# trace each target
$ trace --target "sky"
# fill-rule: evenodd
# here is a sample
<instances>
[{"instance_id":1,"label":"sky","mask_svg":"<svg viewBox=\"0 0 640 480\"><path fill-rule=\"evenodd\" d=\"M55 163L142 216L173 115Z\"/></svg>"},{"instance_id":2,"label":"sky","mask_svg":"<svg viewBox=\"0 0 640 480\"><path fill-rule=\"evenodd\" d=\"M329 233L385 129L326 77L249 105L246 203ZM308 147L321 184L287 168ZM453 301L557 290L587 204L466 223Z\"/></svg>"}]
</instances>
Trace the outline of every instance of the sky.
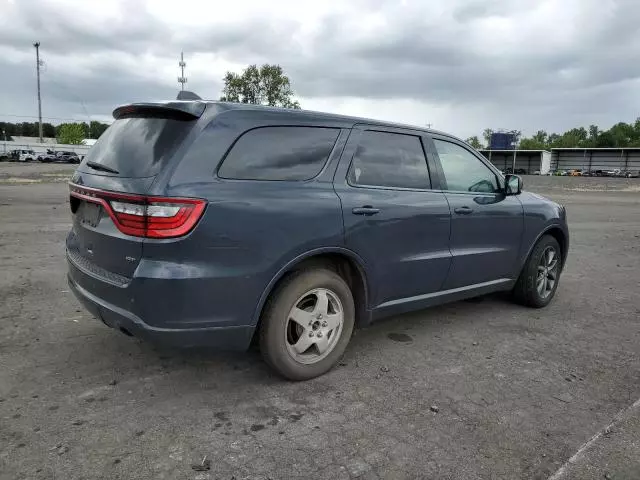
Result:
<instances>
[{"instance_id":1,"label":"sky","mask_svg":"<svg viewBox=\"0 0 640 480\"><path fill-rule=\"evenodd\" d=\"M226 70L239 72L249 64L276 63L283 67L303 108L368 117L436 128L463 137L481 134L484 128L518 130L529 136L541 128L553 133L594 123L605 129L620 121L633 122L640 113L640 1L634 0L382 0L262 1L144 0L0 0L0 121L35 121L37 114L35 40L40 42L42 103L44 121L93 120L109 121L114 107L131 102L176 98L179 55L185 51L187 88L208 99L219 99Z\"/></svg>"}]
</instances>

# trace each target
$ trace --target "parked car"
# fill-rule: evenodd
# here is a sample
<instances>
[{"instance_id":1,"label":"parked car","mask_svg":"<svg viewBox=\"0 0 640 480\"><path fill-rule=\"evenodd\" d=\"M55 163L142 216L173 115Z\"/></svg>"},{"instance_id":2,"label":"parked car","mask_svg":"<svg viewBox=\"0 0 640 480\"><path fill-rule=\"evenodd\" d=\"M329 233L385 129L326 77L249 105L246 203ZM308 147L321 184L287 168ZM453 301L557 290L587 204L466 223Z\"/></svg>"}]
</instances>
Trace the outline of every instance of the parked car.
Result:
<instances>
[{"instance_id":1,"label":"parked car","mask_svg":"<svg viewBox=\"0 0 640 480\"><path fill-rule=\"evenodd\" d=\"M60 151L56 152L56 158L58 162L74 163L78 164L80 163L80 159L77 153L69 151Z\"/></svg>"},{"instance_id":2,"label":"parked car","mask_svg":"<svg viewBox=\"0 0 640 480\"><path fill-rule=\"evenodd\" d=\"M17 156L16 161L22 162L33 161L35 160L36 156L35 152L33 150L23 149L21 150L17 150Z\"/></svg>"},{"instance_id":3,"label":"parked car","mask_svg":"<svg viewBox=\"0 0 640 480\"><path fill-rule=\"evenodd\" d=\"M582 170L578 169L571 169L573 170L569 170L568 175L571 176L581 176L583 175Z\"/></svg>"},{"instance_id":4,"label":"parked car","mask_svg":"<svg viewBox=\"0 0 640 480\"><path fill-rule=\"evenodd\" d=\"M39 154L37 157L38 162L48 163L52 162L56 160L56 156L54 151L50 149L47 149L46 153Z\"/></svg>"},{"instance_id":5,"label":"parked car","mask_svg":"<svg viewBox=\"0 0 640 480\"><path fill-rule=\"evenodd\" d=\"M55 151L48 150L47 154L44 154L38 157L38 160L45 163L57 162L62 163L73 163L80 164L80 157L75 152L63 151Z\"/></svg>"},{"instance_id":6,"label":"parked car","mask_svg":"<svg viewBox=\"0 0 640 480\"><path fill-rule=\"evenodd\" d=\"M554 298L570 241L564 206L523 190L521 177L503 176L488 160L456 137L422 128L316 112L194 100L130 105L114 110L115 119L79 165L70 182L70 206L73 225L66 241L69 287L90 312L107 325L128 335L179 346L204 346L220 349L246 349L255 337L268 364L287 379L304 380L323 374L339 361L356 326L364 326L378 318L498 291L510 291L522 305L544 307Z\"/></svg>"},{"instance_id":7,"label":"parked car","mask_svg":"<svg viewBox=\"0 0 640 480\"><path fill-rule=\"evenodd\" d=\"M604 171L603 174L605 176L613 177L617 177L622 176L622 171L619 169L611 169L613 170Z\"/></svg>"}]
</instances>

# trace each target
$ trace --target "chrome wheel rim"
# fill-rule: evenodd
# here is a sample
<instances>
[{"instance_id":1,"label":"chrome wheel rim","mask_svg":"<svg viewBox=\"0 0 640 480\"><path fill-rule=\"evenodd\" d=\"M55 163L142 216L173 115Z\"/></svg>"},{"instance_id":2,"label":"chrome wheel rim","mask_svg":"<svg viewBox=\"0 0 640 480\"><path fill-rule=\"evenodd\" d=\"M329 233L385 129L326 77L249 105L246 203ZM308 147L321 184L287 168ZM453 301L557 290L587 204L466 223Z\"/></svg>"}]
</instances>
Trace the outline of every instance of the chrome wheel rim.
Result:
<instances>
[{"instance_id":1,"label":"chrome wheel rim","mask_svg":"<svg viewBox=\"0 0 640 480\"><path fill-rule=\"evenodd\" d=\"M555 288L557 280L559 266L557 253L555 247L548 246L544 250L539 263L537 271L536 285L537 291L541 298L545 299L551 295Z\"/></svg>"},{"instance_id":2,"label":"chrome wheel rim","mask_svg":"<svg viewBox=\"0 0 640 480\"><path fill-rule=\"evenodd\" d=\"M288 352L295 361L304 364L314 364L327 357L336 346L341 335L344 321L344 311L337 294L326 288L318 288L309 291L303 295L295 302L286 319L285 332L285 343Z\"/></svg>"}]
</instances>

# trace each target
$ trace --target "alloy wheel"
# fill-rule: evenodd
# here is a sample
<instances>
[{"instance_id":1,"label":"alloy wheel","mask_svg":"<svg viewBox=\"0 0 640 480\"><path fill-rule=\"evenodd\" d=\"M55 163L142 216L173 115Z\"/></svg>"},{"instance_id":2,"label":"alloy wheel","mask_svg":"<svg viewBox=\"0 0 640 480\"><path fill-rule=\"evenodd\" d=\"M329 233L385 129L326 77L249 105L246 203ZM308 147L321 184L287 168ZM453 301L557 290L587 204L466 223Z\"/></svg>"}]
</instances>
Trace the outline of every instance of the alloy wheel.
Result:
<instances>
[{"instance_id":1,"label":"alloy wheel","mask_svg":"<svg viewBox=\"0 0 640 480\"><path fill-rule=\"evenodd\" d=\"M537 272L536 285L537 291L541 298L546 299L554 290L557 280L559 268L558 257L555 247L547 246L543 252L538 267Z\"/></svg>"},{"instance_id":2,"label":"alloy wheel","mask_svg":"<svg viewBox=\"0 0 640 480\"><path fill-rule=\"evenodd\" d=\"M314 364L325 358L335 347L340 337L344 321L344 313L342 305L337 294L327 288L316 288L304 294L297 300L287 316L285 332L285 339L287 350L293 359L302 364Z\"/></svg>"}]
</instances>

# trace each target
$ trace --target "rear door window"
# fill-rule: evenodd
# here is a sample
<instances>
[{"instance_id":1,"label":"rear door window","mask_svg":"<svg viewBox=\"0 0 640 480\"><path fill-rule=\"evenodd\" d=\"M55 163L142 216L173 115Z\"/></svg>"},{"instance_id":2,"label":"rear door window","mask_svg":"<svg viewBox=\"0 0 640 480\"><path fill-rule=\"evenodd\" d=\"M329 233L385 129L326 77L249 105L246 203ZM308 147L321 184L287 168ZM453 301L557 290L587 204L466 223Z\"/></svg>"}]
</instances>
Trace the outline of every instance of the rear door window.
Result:
<instances>
[{"instance_id":1,"label":"rear door window","mask_svg":"<svg viewBox=\"0 0 640 480\"><path fill-rule=\"evenodd\" d=\"M302 181L311 179L318 175L326 163L341 130L334 128L312 127L285 127L275 126L254 129L243 134L236 142L218 170L218 177L230 179L255 180L279 180Z\"/></svg>"},{"instance_id":2,"label":"rear door window","mask_svg":"<svg viewBox=\"0 0 640 480\"><path fill-rule=\"evenodd\" d=\"M116 120L100 137L85 156L85 164L89 162L103 166L112 171L116 171L118 176L125 177L147 177L156 175L173 155L195 122L193 121L150 117L129 117ZM98 172L87 165L82 167L84 171L94 173Z\"/></svg>"},{"instance_id":3,"label":"rear door window","mask_svg":"<svg viewBox=\"0 0 640 480\"><path fill-rule=\"evenodd\" d=\"M372 186L417 189L430 189L431 185L426 158L421 141L418 136L377 131L364 131L351 164L348 176L349 184L357 186Z\"/></svg>"}]
</instances>

